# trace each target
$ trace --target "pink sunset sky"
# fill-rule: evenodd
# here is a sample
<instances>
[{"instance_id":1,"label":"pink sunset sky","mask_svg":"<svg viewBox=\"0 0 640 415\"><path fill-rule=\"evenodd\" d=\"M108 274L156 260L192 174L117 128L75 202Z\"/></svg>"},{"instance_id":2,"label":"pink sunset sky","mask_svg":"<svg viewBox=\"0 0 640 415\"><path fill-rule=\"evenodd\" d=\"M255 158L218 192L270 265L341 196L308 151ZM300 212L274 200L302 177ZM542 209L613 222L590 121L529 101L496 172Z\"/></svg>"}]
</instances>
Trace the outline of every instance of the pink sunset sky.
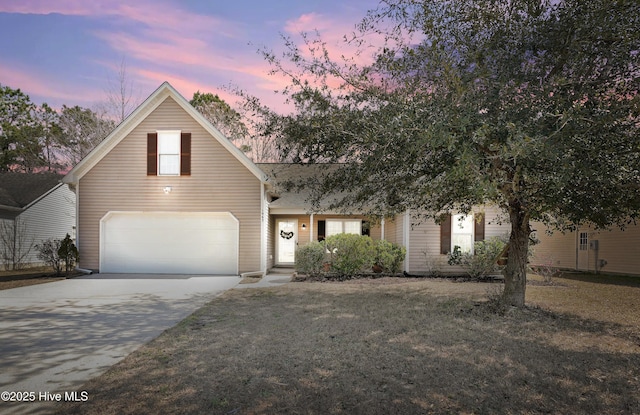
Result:
<instances>
[{"instance_id":1,"label":"pink sunset sky","mask_svg":"<svg viewBox=\"0 0 640 415\"><path fill-rule=\"evenodd\" d=\"M353 32L355 26L369 9L377 8L378 0L286 0L268 1L238 0L234 1L164 0L139 0L126 2L115 0L88 1L84 0L0 0L0 84L24 91L36 104L47 103L55 108L77 105L90 108L105 100L110 83L114 85L121 62L125 61L127 79L132 82L137 100L142 101L164 81L169 81L185 98L190 99L195 91L216 93L229 102L235 100L223 87L231 85L257 96L268 105L277 108L282 100L272 92L285 86L285 79L269 75L270 67L257 51L263 47L277 52L283 50L282 34L301 41L299 33L318 31L330 49L339 50L344 35ZM348 53L348 49L341 48L341 53Z\"/></svg>"}]
</instances>

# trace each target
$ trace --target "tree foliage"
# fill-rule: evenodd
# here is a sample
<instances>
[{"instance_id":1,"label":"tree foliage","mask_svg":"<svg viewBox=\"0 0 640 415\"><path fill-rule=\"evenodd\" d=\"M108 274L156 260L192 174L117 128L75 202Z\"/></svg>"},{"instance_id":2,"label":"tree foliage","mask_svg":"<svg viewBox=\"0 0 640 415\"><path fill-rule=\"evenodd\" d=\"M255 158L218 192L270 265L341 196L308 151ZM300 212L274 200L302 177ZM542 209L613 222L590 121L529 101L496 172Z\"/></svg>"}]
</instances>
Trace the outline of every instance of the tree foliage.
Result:
<instances>
[{"instance_id":1,"label":"tree foliage","mask_svg":"<svg viewBox=\"0 0 640 415\"><path fill-rule=\"evenodd\" d=\"M41 149L39 141L40 130L35 118L36 105L31 102L30 98L19 89L13 89L7 86L0 86L0 171L6 171L14 169L29 171L44 164L40 149Z\"/></svg>"},{"instance_id":2,"label":"tree foliage","mask_svg":"<svg viewBox=\"0 0 640 415\"><path fill-rule=\"evenodd\" d=\"M45 103L40 106L35 105L28 96L18 89L0 85L0 171L12 171L35 172L43 170L56 171L72 166L78 162L111 132L115 126L114 122L98 112L77 106L71 107L64 105L60 111L55 110Z\"/></svg>"},{"instance_id":3,"label":"tree foliage","mask_svg":"<svg viewBox=\"0 0 640 415\"><path fill-rule=\"evenodd\" d=\"M90 109L77 106L68 107L64 104L59 115L58 123L60 131L58 137L58 141L61 151L72 166L76 164L81 160L115 128L115 123L111 120L103 117Z\"/></svg>"},{"instance_id":4,"label":"tree foliage","mask_svg":"<svg viewBox=\"0 0 640 415\"><path fill-rule=\"evenodd\" d=\"M217 95L210 93L203 93L196 91L189 103L231 141L240 140L248 136L248 130L242 119L241 115L222 99Z\"/></svg>"},{"instance_id":5,"label":"tree foliage","mask_svg":"<svg viewBox=\"0 0 640 415\"><path fill-rule=\"evenodd\" d=\"M313 189L312 202L335 195L334 208L357 208L367 213L391 215L409 210L437 218L443 211L469 211L474 204L491 203L500 206L511 225L503 299L516 306L524 305L527 252L531 221L542 221L564 229L586 221L598 227L623 226L636 219L640 211L640 95L640 31L629 29L640 27L640 3L633 0L389 0L363 19L351 41L365 51L372 46L366 39L386 39L369 64L332 60L322 40L307 37L304 51L287 39L287 50L282 58L266 53L276 72L289 77L290 85L283 92L296 109L284 117L256 104L265 118L260 134L278 136L283 152L296 161L308 163L341 162L339 169L328 169L322 178L296 184Z\"/></svg>"},{"instance_id":6,"label":"tree foliage","mask_svg":"<svg viewBox=\"0 0 640 415\"><path fill-rule=\"evenodd\" d=\"M255 162L272 162L280 159L273 137L266 135L257 135L252 132L255 119L247 112L252 112L255 105L251 102L238 110L234 109L220 97L211 93L202 93L197 91L190 102L193 107L249 157Z\"/></svg>"}]
</instances>

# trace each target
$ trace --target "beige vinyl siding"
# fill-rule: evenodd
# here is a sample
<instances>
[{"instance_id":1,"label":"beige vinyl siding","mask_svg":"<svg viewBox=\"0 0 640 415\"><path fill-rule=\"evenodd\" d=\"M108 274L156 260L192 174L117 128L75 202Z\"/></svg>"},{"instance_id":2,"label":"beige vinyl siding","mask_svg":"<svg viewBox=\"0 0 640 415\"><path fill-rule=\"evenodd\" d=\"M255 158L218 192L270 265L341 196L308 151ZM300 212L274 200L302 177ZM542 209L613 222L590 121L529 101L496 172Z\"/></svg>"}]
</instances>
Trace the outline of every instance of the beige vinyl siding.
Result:
<instances>
[{"instance_id":1,"label":"beige vinyl siding","mask_svg":"<svg viewBox=\"0 0 640 415\"><path fill-rule=\"evenodd\" d=\"M440 255L440 226L430 219L423 219L419 222L416 222L410 227L408 256L409 260L409 273L443 273L447 270L452 271L447 263L447 259L445 255ZM407 220L406 217L402 220Z\"/></svg>"},{"instance_id":2,"label":"beige vinyl siding","mask_svg":"<svg viewBox=\"0 0 640 415\"><path fill-rule=\"evenodd\" d=\"M397 243L399 242L397 238L397 220L394 218L385 219L384 230L384 239L390 242Z\"/></svg>"},{"instance_id":3,"label":"beige vinyl siding","mask_svg":"<svg viewBox=\"0 0 640 415\"><path fill-rule=\"evenodd\" d=\"M393 242L400 244L404 244L404 228L405 216L403 215L397 215L395 221L395 237Z\"/></svg>"},{"instance_id":4,"label":"beige vinyl siding","mask_svg":"<svg viewBox=\"0 0 640 415\"><path fill-rule=\"evenodd\" d=\"M598 267L598 271L634 275L640 275L640 225L633 225L628 227L625 230L615 229L589 233L589 240L598 240L599 251L589 250L589 270L595 271L595 262L603 258L607 263L603 268Z\"/></svg>"},{"instance_id":5,"label":"beige vinyl siding","mask_svg":"<svg viewBox=\"0 0 640 415\"><path fill-rule=\"evenodd\" d=\"M268 218L267 241L267 269L274 267L275 261L275 217L270 214Z\"/></svg>"},{"instance_id":6,"label":"beige vinyl siding","mask_svg":"<svg viewBox=\"0 0 640 415\"><path fill-rule=\"evenodd\" d=\"M258 179L205 130L171 98L167 98L126 137L81 178L79 185L79 219L78 240L81 257L81 266L90 269L97 269L99 265L99 220L109 211L231 212L240 223L239 273L260 270L260 255L261 185ZM159 130L178 130L191 133L191 176L147 176L147 133ZM166 195L162 189L166 186L172 186L172 192Z\"/></svg>"},{"instance_id":7,"label":"beige vinyl siding","mask_svg":"<svg viewBox=\"0 0 640 415\"><path fill-rule=\"evenodd\" d=\"M532 247L532 255L530 261L531 265L552 265L559 268L566 269L576 269L577 232L568 232L564 233L557 231L550 235L547 231L547 227L541 223L534 222L530 225L535 231L535 237L541 242Z\"/></svg>"},{"instance_id":8,"label":"beige vinyl siding","mask_svg":"<svg viewBox=\"0 0 640 415\"><path fill-rule=\"evenodd\" d=\"M447 263L448 256L440 254L440 225L436 224L434 220L423 219L422 221L413 224L410 231L409 248L409 273L422 273L462 274L464 271L461 267L452 266ZM508 235L509 229L509 225L497 207L492 206L474 208L474 212L481 212L485 214L485 239L496 236L500 237Z\"/></svg>"},{"instance_id":9,"label":"beige vinyl siding","mask_svg":"<svg viewBox=\"0 0 640 415\"><path fill-rule=\"evenodd\" d=\"M598 266L597 272L636 275L640 275L640 225L632 225L623 230L617 229L596 231L592 228L587 227L579 228L577 232L569 232L563 233L556 231L550 235L544 232L546 228L541 224L536 224L538 229L537 238L541 241L534 249L534 255L531 262L536 265L548 263L550 261L558 268L575 270L578 262L578 235L582 232L587 232L589 242L598 240L598 252L591 248L580 253L583 258L580 268L592 272L596 272L596 264L602 259L608 262L602 267Z\"/></svg>"}]
</instances>

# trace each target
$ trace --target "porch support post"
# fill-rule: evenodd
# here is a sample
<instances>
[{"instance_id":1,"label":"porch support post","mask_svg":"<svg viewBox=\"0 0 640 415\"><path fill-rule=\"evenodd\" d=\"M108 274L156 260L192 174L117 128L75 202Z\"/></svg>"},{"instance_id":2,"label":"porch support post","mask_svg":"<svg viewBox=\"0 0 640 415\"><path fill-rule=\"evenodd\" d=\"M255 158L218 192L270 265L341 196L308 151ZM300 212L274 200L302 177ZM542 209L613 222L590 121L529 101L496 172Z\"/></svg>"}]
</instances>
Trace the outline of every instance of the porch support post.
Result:
<instances>
[{"instance_id":1,"label":"porch support post","mask_svg":"<svg viewBox=\"0 0 640 415\"><path fill-rule=\"evenodd\" d=\"M312 212L310 215L310 220L309 229L310 231L309 242L313 242L314 238L313 239L314 227L314 215Z\"/></svg>"},{"instance_id":2,"label":"porch support post","mask_svg":"<svg viewBox=\"0 0 640 415\"><path fill-rule=\"evenodd\" d=\"M381 240L385 240L385 220L383 217L381 220Z\"/></svg>"}]
</instances>

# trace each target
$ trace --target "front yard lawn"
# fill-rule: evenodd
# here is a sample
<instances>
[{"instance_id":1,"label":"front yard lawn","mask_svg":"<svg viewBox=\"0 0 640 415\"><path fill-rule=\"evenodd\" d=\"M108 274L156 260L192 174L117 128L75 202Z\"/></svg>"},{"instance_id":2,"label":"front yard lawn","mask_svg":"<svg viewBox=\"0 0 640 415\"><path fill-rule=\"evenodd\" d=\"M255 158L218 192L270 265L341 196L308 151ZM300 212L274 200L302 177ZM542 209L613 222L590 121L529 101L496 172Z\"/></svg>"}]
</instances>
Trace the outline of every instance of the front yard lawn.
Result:
<instances>
[{"instance_id":1,"label":"front yard lawn","mask_svg":"<svg viewBox=\"0 0 640 415\"><path fill-rule=\"evenodd\" d=\"M89 401L59 406L60 413L125 414L129 413L242 414L339 414L496 413L629 414L640 413L640 287L632 283L619 285L560 278L554 286L532 285L528 287L528 308L495 315L487 299L500 284L458 283L440 280L383 279L336 283L294 283L273 289L232 289L83 387L89 394Z\"/></svg>"}]
</instances>

